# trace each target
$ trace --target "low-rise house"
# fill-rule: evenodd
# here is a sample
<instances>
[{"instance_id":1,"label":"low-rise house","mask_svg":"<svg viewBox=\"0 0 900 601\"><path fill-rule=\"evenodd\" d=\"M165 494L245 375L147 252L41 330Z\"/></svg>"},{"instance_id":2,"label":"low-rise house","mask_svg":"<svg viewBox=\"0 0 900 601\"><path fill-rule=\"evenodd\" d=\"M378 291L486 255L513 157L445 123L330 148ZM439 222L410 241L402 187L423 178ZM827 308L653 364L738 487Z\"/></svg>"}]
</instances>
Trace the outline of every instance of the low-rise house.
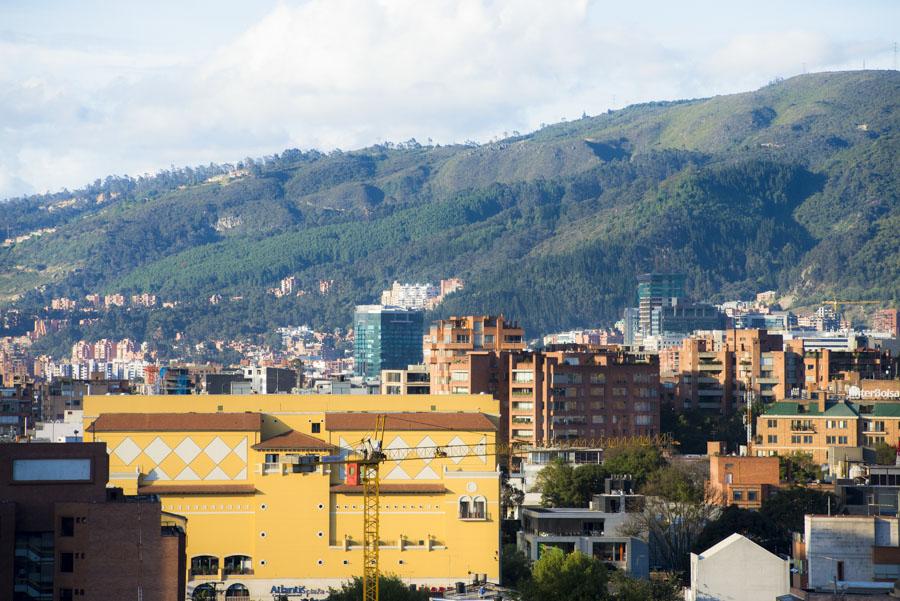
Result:
<instances>
[{"instance_id":1,"label":"low-rise house","mask_svg":"<svg viewBox=\"0 0 900 601\"><path fill-rule=\"evenodd\" d=\"M735 533L699 554L691 553L691 565L690 588L686 590L685 601L775 601L779 596L790 594L789 561L778 557L746 537Z\"/></svg>"}]
</instances>

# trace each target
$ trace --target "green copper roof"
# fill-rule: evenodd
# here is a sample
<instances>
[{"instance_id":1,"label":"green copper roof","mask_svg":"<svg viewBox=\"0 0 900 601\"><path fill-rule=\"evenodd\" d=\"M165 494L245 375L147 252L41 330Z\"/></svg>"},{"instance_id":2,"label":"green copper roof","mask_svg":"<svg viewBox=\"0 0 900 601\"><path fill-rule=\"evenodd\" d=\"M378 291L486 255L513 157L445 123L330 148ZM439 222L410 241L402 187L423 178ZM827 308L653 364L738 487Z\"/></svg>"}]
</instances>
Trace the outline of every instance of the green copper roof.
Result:
<instances>
[{"instance_id":1,"label":"green copper roof","mask_svg":"<svg viewBox=\"0 0 900 601\"><path fill-rule=\"evenodd\" d=\"M817 417L854 417L858 415L858 409L850 404L842 401L831 401L827 402L825 412L820 412L818 402L801 403L794 401L779 401L770 406L763 415L780 416ZM897 416L900 416L900 404L897 404ZM800 405L806 406L803 412L800 411Z\"/></svg>"}]
</instances>

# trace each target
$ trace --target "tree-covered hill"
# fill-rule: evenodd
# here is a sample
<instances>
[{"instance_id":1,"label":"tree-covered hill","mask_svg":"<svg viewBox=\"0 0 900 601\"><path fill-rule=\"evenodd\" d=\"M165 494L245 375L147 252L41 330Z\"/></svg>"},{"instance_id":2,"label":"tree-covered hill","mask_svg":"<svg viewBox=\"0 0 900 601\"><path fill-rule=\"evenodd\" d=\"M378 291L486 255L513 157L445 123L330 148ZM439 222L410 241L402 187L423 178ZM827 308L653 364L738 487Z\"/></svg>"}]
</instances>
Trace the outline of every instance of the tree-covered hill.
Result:
<instances>
[{"instance_id":1,"label":"tree-covered hill","mask_svg":"<svg viewBox=\"0 0 900 601\"><path fill-rule=\"evenodd\" d=\"M151 316L123 313L76 335L131 335L142 339L181 330L194 339L258 332L274 325L306 322L318 326L348 326L353 304L371 302L392 280L421 281L461 276L468 287L447 300L440 312L501 311L517 318L534 334L558 328L612 322L633 299L636 274L650 270L685 270L693 296L710 299L745 296L770 288L808 300L832 296L896 302L900 294L900 173L897 166L900 131L900 72L862 71L806 75L776 82L754 92L691 101L650 103L559 124L485 145L423 146L414 141L327 154L294 150L237 164L179 169L144 178L108 178L79 190L0 202L0 224L13 238L41 232L0 250L0 298L34 311L54 296L81 296L90 292L150 292L182 302L178 307ZM309 294L276 299L264 291L286 275L295 275ZM206 300L212 293L244 299L213 308ZM335 280L328 296L317 293L319 279Z\"/></svg>"}]
</instances>

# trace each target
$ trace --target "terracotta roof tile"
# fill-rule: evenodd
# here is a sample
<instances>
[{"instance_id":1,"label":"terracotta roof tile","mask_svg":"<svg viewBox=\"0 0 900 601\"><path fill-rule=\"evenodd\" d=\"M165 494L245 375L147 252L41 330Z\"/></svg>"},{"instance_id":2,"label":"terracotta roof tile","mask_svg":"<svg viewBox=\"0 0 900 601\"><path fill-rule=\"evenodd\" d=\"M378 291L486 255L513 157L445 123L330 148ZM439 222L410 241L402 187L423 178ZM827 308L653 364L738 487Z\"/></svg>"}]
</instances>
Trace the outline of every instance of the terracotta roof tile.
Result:
<instances>
[{"instance_id":1,"label":"terracotta roof tile","mask_svg":"<svg viewBox=\"0 0 900 601\"><path fill-rule=\"evenodd\" d=\"M261 415L257 413L106 413L99 416L88 428L88 432L187 431L259 431L261 426Z\"/></svg>"},{"instance_id":2,"label":"terracotta roof tile","mask_svg":"<svg viewBox=\"0 0 900 601\"><path fill-rule=\"evenodd\" d=\"M385 413L385 431L429 431L436 430L497 431L497 424L484 413L448 413L426 412L409 412L407 413ZM374 430L378 413L370 412L364 413L326 413L326 429L330 431L367 431Z\"/></svg>"},{"instance_id":3,"label":"terracotta roof tile","mask_svg":"<svg viewBox=\"0 0 900 601\"><path fill-rule=\"evenodd\" d=\"M291 429L290 431L277 435L257 444L252 447L255 450L316 450L329 451L335 448L335 447L320 439Z\"/></svg>"},{"instance_id":4,"label":"terracotta roof tile","mask_svg":"<svg viewBox=\"0 0 900 601\"><path fill-rule=\"evenodd\" d=\"M167 495L188 494L192 495L197 494L227 495L230 494L252 494L256 492L255 486L251 484L185 484L155 485L138 486L138 494L152 494Z\"/></svg>"},{"instance_id":5,"label":"terracotta roof tile","mask_svg":"<svg viewBox=\"0 0 900 601\"><path fill-rule=\"evenodd\" d=\"M449 491L442 484L417 484L413 483L405 484L389 484L381 483L379 487L381 494L443 494ZM363 487L360 485L354 485L343 484L333 486L329 489L332 493L355 494L363 494Z\"/></svg>"}]
</instances>

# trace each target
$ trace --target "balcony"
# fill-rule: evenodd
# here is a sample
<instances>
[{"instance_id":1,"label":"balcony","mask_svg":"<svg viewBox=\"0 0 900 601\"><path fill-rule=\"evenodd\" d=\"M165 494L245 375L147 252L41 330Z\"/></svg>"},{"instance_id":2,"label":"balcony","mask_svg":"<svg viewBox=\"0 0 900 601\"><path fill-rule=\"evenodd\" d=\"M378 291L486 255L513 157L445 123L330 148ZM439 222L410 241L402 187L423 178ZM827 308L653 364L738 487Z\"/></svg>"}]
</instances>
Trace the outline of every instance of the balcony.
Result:
<instances>
[{"instance_id":1,"label":"balcony","mask_svg":"<svg viewBox=\"0 0 900 601\"><path fill-rule=\"evenodd\" d=\"M485 509L477 510L471 509L467 511L460 510L458 518L462 521L490 521L490 515Z\"/></svg>"},{"instance_id":2,"label":"balcony","mask_svg":"<svg viewBox=\"0 0 900 601\"><path fill-rule=\"evenodd\" d=\"M698 371L721 372L723 368L722 364L702 364L702 363L698 365Z\"/></svg>"}]
</instances>

